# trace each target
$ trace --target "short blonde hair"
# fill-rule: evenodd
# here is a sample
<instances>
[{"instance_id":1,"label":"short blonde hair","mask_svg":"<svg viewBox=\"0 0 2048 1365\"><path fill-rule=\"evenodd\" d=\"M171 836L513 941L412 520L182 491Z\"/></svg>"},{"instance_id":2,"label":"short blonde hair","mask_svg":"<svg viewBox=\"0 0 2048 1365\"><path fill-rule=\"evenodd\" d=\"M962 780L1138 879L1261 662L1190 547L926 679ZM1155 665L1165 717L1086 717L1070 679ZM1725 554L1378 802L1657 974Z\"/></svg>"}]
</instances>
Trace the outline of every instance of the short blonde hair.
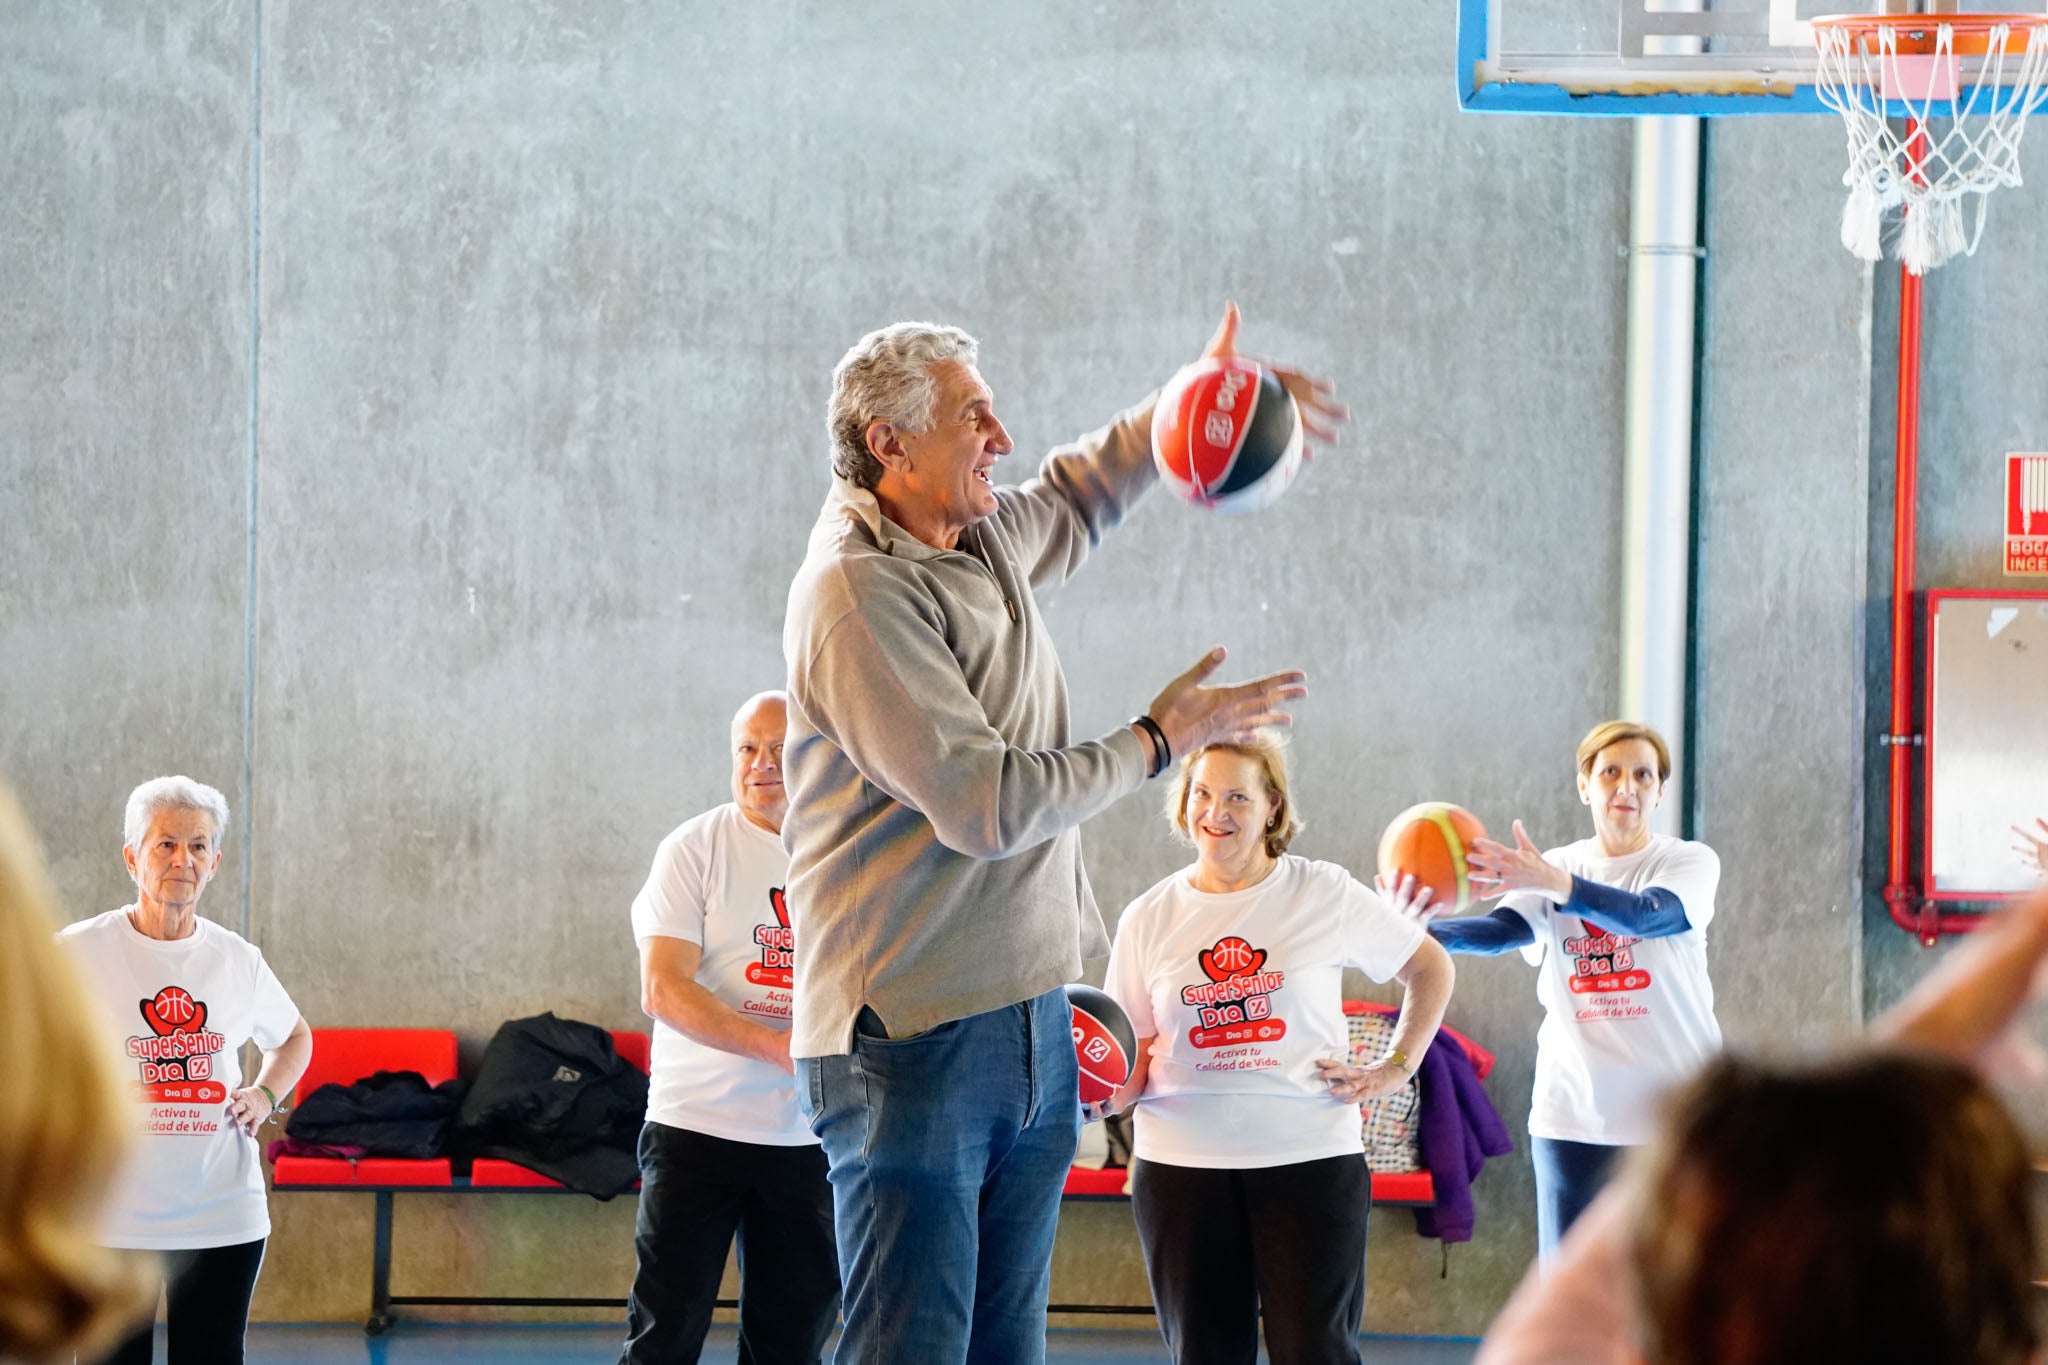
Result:
<instances>
[{"instance_id":1,"label":"short blonde hair","mask_svg":"<svg viewBox=\"0 0 2048 1365\"><path fill-rule=\"evenodd\" d=\"M1167 799L1166 814L1182 841L1191 845L1195 842L1187 822L1186 809L1193 767L1205 754L1221 751L1256 759L1261 763L1269 795L1277 808L1263 839L1268 856L1279 858L1304 827L1290 789L1287 746L1277 733L1263 730L1247 743L1213 743L1183 757Z\"/></svg>"},{"instance_id":2,"label":"short blonde hair","mask_svg":"<svg viewBox=\"0 0 2048 1365\"><path fill-rule=\"evenodd\" d=\"M94 1358L154 1306L153 1259L103 1248L95 1243L102 1204L137 1118L115 1072L116 1049L67 952L55 940L54 900L29 826L9 794L0 786L0 1035L9 1040L0 1067L0 1359L19 1360Z\"/></svg>"},{"instance_id":3,"label":"short blonde hair","mask_svg":"<svg viewBox=\"0 0 2048 1365\"><path fill-rule=\"evenodd\" d=\"M1662 735L1649 725L1623 720L1610 720L1594 727L1579 744L1576 755L1577 769L1582 776L1588 776L1599 753L1615 744L1639 739L1649 743L1657 754L1660 785L1668 781L1672 766L1669 748Z\"/></svg>"}]
</instances>

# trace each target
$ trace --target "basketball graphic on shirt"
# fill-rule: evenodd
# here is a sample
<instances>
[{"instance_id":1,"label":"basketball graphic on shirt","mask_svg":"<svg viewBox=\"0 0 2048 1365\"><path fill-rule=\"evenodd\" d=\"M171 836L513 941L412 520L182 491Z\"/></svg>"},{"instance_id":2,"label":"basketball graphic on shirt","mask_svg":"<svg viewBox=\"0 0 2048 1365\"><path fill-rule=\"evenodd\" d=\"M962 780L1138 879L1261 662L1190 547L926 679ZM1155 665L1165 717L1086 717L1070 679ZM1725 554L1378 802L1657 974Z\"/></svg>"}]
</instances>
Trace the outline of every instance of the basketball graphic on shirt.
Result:
<instances>
[{"instance_id":1,"label":"basketball graphic on shirt","mask_svg":"<svg viewBox=\"0 0 2048 1365\"><path fill-rule=\"evenodd\" d=\"M185 987L169 984L138 1005L152 1037L128 1039L127 1053L138 1060L140 1079L149 1102L156 1105L207 1105L225 1103L228 1091L217 1071L218 1054L228 1050L228 1042L221 1034L207 1031L208 1006ZM187 1125L152 1132L187 1132L198 1136L218 1130L218 1120L184 1116L170 1121Z\"/></svg>"},{"instance_id":2,"label":"basketball graphic on shirt","mask_svg":"<svg viewBox=\"0 0 2048 1365\"><path fill-rule=\"evenodd\" d=\"M1187 1036L1192 1046L1203 1049L1277 1042L1287 1034L1286 1022L1275 1015L1271 995L1285 984L1285 972L1265 970L1268 954L1238 935L1227 935L1195 956L1206 982L1184 986L1180 993L1182 1003L1196 1010L1196 1023Z\"/></svg>"},{"instance_id":3,"label":"basketball graphic on shirt","mask_svg":"<svg viewBox=\"0 0 2048 1365\"><path fill-rule=\"evenodd\" d=\"M1198 956L1199 965L1212 982L1254 974L1263 966L1266 955L1263 950L1254 949L1244 938L1229 936L1218 941L1212 948L1202 951Z\"/></svg>"},{"instance_id":4,"label":"basketball graphic on shirt","mask_svg":"<svg viewBox=\"0 0 2048 1365\"><path fill-rule=\"evenodd\" d=\"M186 989L175 986L166 986L150 999L140 1002L141 1013L153 1032L160 1037L182 1032L195 1033L204 1030L207 1011L203 1002L196 1001Z\"/></svg>"},{"instance_id":5,"label":"basketball graphic on shirt","mask_svg":"<svg viewBox=\"0 0 2048 1365\"><path fill-rule=\"evenodd\" d=\"M790 923L784 887L773 887L770 891L771 908L781 926L787 930Z\"/></svg>"}]
</instances>

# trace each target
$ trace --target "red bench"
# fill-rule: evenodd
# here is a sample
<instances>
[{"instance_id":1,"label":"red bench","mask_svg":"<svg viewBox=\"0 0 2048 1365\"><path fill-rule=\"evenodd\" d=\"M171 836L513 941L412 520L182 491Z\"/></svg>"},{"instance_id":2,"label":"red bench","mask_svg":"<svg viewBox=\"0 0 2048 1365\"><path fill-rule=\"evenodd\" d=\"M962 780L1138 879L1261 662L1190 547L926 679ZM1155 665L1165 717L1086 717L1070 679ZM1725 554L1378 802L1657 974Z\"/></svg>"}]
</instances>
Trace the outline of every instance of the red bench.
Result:
<instances>
[{"instance_id":1,"label":"red bench","mask_svg":"<svg viewBox=\"0 0 2048 1365\"><path fill-rule=\"evenodd\" d=\"M623 1299L399 1295L389 1292L394 1194L405 1191L573 1193L550 1178L508 1160L477 1158L467 1176L456 1175L450 1159L408 1160L369 1157L353 1159L284 1156L274 1163L273 1188L282 1190L372 1193L375 1197L371 1312L365 1323L366 1334L379 1335L390 1327L400 1306L624 1307ZM435 1085L457 1076L457 1041L452 1030L344 1028L313 1030L314 1060L296 1089L303 1095L328 1082L349 1083L380 1071L414 1070ZM646 1072L651 1039L643 1032L613 1032L614 1044L622 1057Z\"/></svg>"},{"instance_id":2,"label":"red bench","mask_svg":"<svg viewBox=\"0 0 2048 1365\"><path fill-rule=\"evenodd\" d=\"M457 1077L457 1038L451 1030L342 1028L313 1030L314 1058L295 1089L301 1097L328 1083L348 1084L380 1071L416 1070L433 1086ZM446 1157L418 1160L368 1157L352 1159L282 1156L274 1163L273 1183L276 1188L319 1189L358 1189L377 1186L400 1188L449 1188L454 1181L451 1161ZM379 1205L389 1205L387 1195Z\"/></svg>"},{"instance_id":3,"label":"red bench","mask_svg":"<svg viewBox=\"0 0 2048 1365\"><path fill-rule=\"evenodd\" d=\"M286 1156L274 1162L273 1185L278 1190L370 1193L375 1196L371 1312L365 1323L366 1334L379 1335L390 1327L400 1306L444 1306L624 1308L626 1300L609 1298L394 1295L389 1291L394 1194L409 1191L456 1193L575 1193L545 1175L508 1160L478 1157L466 1176L456 1174L450 1159L316 1158ZM457 1040L452 1030L342 1028L313 1030L314 1060L296 1089L303 1095L328 1082L349 1083L379 1071L414 1070L436 1085L457 1076ZM1062 1198L1086 1201L1126 1200L1127 1168L1072 1168L1066 1180ZM1427 1171L1372 1176L1375 1204L1414 1205L1433 1202L1433 1184ZM617 1031L612 1034L619 1054L645 1072L649 1068L650 1037L646 1033ZM1098 1314L1151 1314L1151 1305L1083 1305L1050 1303L1051 1312ZM1445 1030L1465 1051L1482 1079L1493 1068L1493 1054L1456 1031ZM1363 1002L1346 1002L1346 1011L1392 1013L1394 1007ZM733 1300L720 1300L719 1307L737 1307Z\"/></svg>"}]
</instances>

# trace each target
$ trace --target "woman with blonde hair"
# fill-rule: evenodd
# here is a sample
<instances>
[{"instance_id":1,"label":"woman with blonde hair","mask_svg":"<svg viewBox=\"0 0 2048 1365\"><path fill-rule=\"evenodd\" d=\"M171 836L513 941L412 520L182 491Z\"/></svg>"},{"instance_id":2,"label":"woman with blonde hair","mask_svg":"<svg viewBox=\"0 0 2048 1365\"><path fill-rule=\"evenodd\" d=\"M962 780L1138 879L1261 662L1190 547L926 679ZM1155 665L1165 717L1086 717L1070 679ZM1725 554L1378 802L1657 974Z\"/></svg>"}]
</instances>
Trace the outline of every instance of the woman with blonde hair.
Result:
<instances>
[{"instance_id":1,"label":"woman with blonde hair","mask_svg":"<svg viewBox=\"0 0 2048 1365\"><path fill-rule=\"evenodd\" d=\"M9 1043L0 1056L0 1361L39 1361L94 1357L145 1310L145 1267L97 1245L98 1224L107 1189L125 1149L130 1113L112 1066L113 1046L68 957L53 942L58 923L47 878L30 829L12 797L0 787L0 1033Z\"/></svg>"},{"instance_id":2,"label":"woman with blonde hair","mask_svg":"<svg viewBox=\"0 0 2048 1365\"><path fill-rule=\"evenodd\" d=\"M1287 852L1301 825L1281 744L1263 733L1247 743L1210 744L1183 760L1167 809L1174 828L1197 851L1195 864L1169 876L1134 901L1119 920L1106 982L1137 1034L1136 1069L1110 1107L1137 1102L1131 1194L1151 1287L1171 1357L1181 1365L1251 1365L1258 1357L1260 1317L1273 1365L1348 1365L1356 1361L1370 1186L1358 1102L1407 1084L1439 1027L1456 975L1450 959L1423 931L1341 867ZM1362 1067L1351 1065L1341 989L1346 967L1407 990L1388 1054Z\"/></svg>"},{"instance_id":3,"label":"woman with blonde hair","mask_svg":"<svg viewBox=\"0 0 2048 1365\"><path fill-rule=\"evenodd\" d=\"M1619 1153L1650 1139L1657 1098L1696 1072L1722 1046L1706 959L1706 930L1714 915L1720 861L1706 844L1653 833L1650 821L1672 773L1665 739L1649 726L1617 719L1594 727L1577 749L1577 793L1591 814L1592 837L1540 852L1516 820L1513 845L1477 839L1469 854L1472 885L1504 900L1490 915L1429 923L1429 932L1452 953L1497 954L1517 949L1539 970L1538 997L1542 1006L1529 1126L1536 1179L1539 1253L1547 1258L1607 1180ZM1429 893L1405 879L1400 887L1381 887L1404 913L1429 921Z\"/></svg>"}]
</instances>

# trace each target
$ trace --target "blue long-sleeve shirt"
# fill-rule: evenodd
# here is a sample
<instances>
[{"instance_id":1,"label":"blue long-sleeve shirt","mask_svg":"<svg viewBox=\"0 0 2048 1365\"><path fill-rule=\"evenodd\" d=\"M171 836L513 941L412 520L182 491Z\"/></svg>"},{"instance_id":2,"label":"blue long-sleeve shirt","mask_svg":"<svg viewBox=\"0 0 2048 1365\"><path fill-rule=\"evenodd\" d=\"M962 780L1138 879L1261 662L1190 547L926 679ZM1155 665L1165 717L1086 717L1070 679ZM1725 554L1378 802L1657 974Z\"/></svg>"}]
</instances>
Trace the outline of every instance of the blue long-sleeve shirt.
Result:
<instances>
[{"instance_id":1,"label":"blue long-sleeve shirt","mask_svg":"<svg viewBox=\"0 0 2048 1365\"><path fill-rule=\"evenodd\" d=\"M1559 909L1601 929L1639 939L1658 938L1680 933L1692 928L1678 895L1664 888L1654 886L1639 894L1573 876L1571 894ZM1528 921L1512 909L1500 907L1486 916L1433 921L1428 927L1430 933L1447 951L1475 955L1496 955L1534 944L1534 933Z\"/></svg>"}]
</instances>

